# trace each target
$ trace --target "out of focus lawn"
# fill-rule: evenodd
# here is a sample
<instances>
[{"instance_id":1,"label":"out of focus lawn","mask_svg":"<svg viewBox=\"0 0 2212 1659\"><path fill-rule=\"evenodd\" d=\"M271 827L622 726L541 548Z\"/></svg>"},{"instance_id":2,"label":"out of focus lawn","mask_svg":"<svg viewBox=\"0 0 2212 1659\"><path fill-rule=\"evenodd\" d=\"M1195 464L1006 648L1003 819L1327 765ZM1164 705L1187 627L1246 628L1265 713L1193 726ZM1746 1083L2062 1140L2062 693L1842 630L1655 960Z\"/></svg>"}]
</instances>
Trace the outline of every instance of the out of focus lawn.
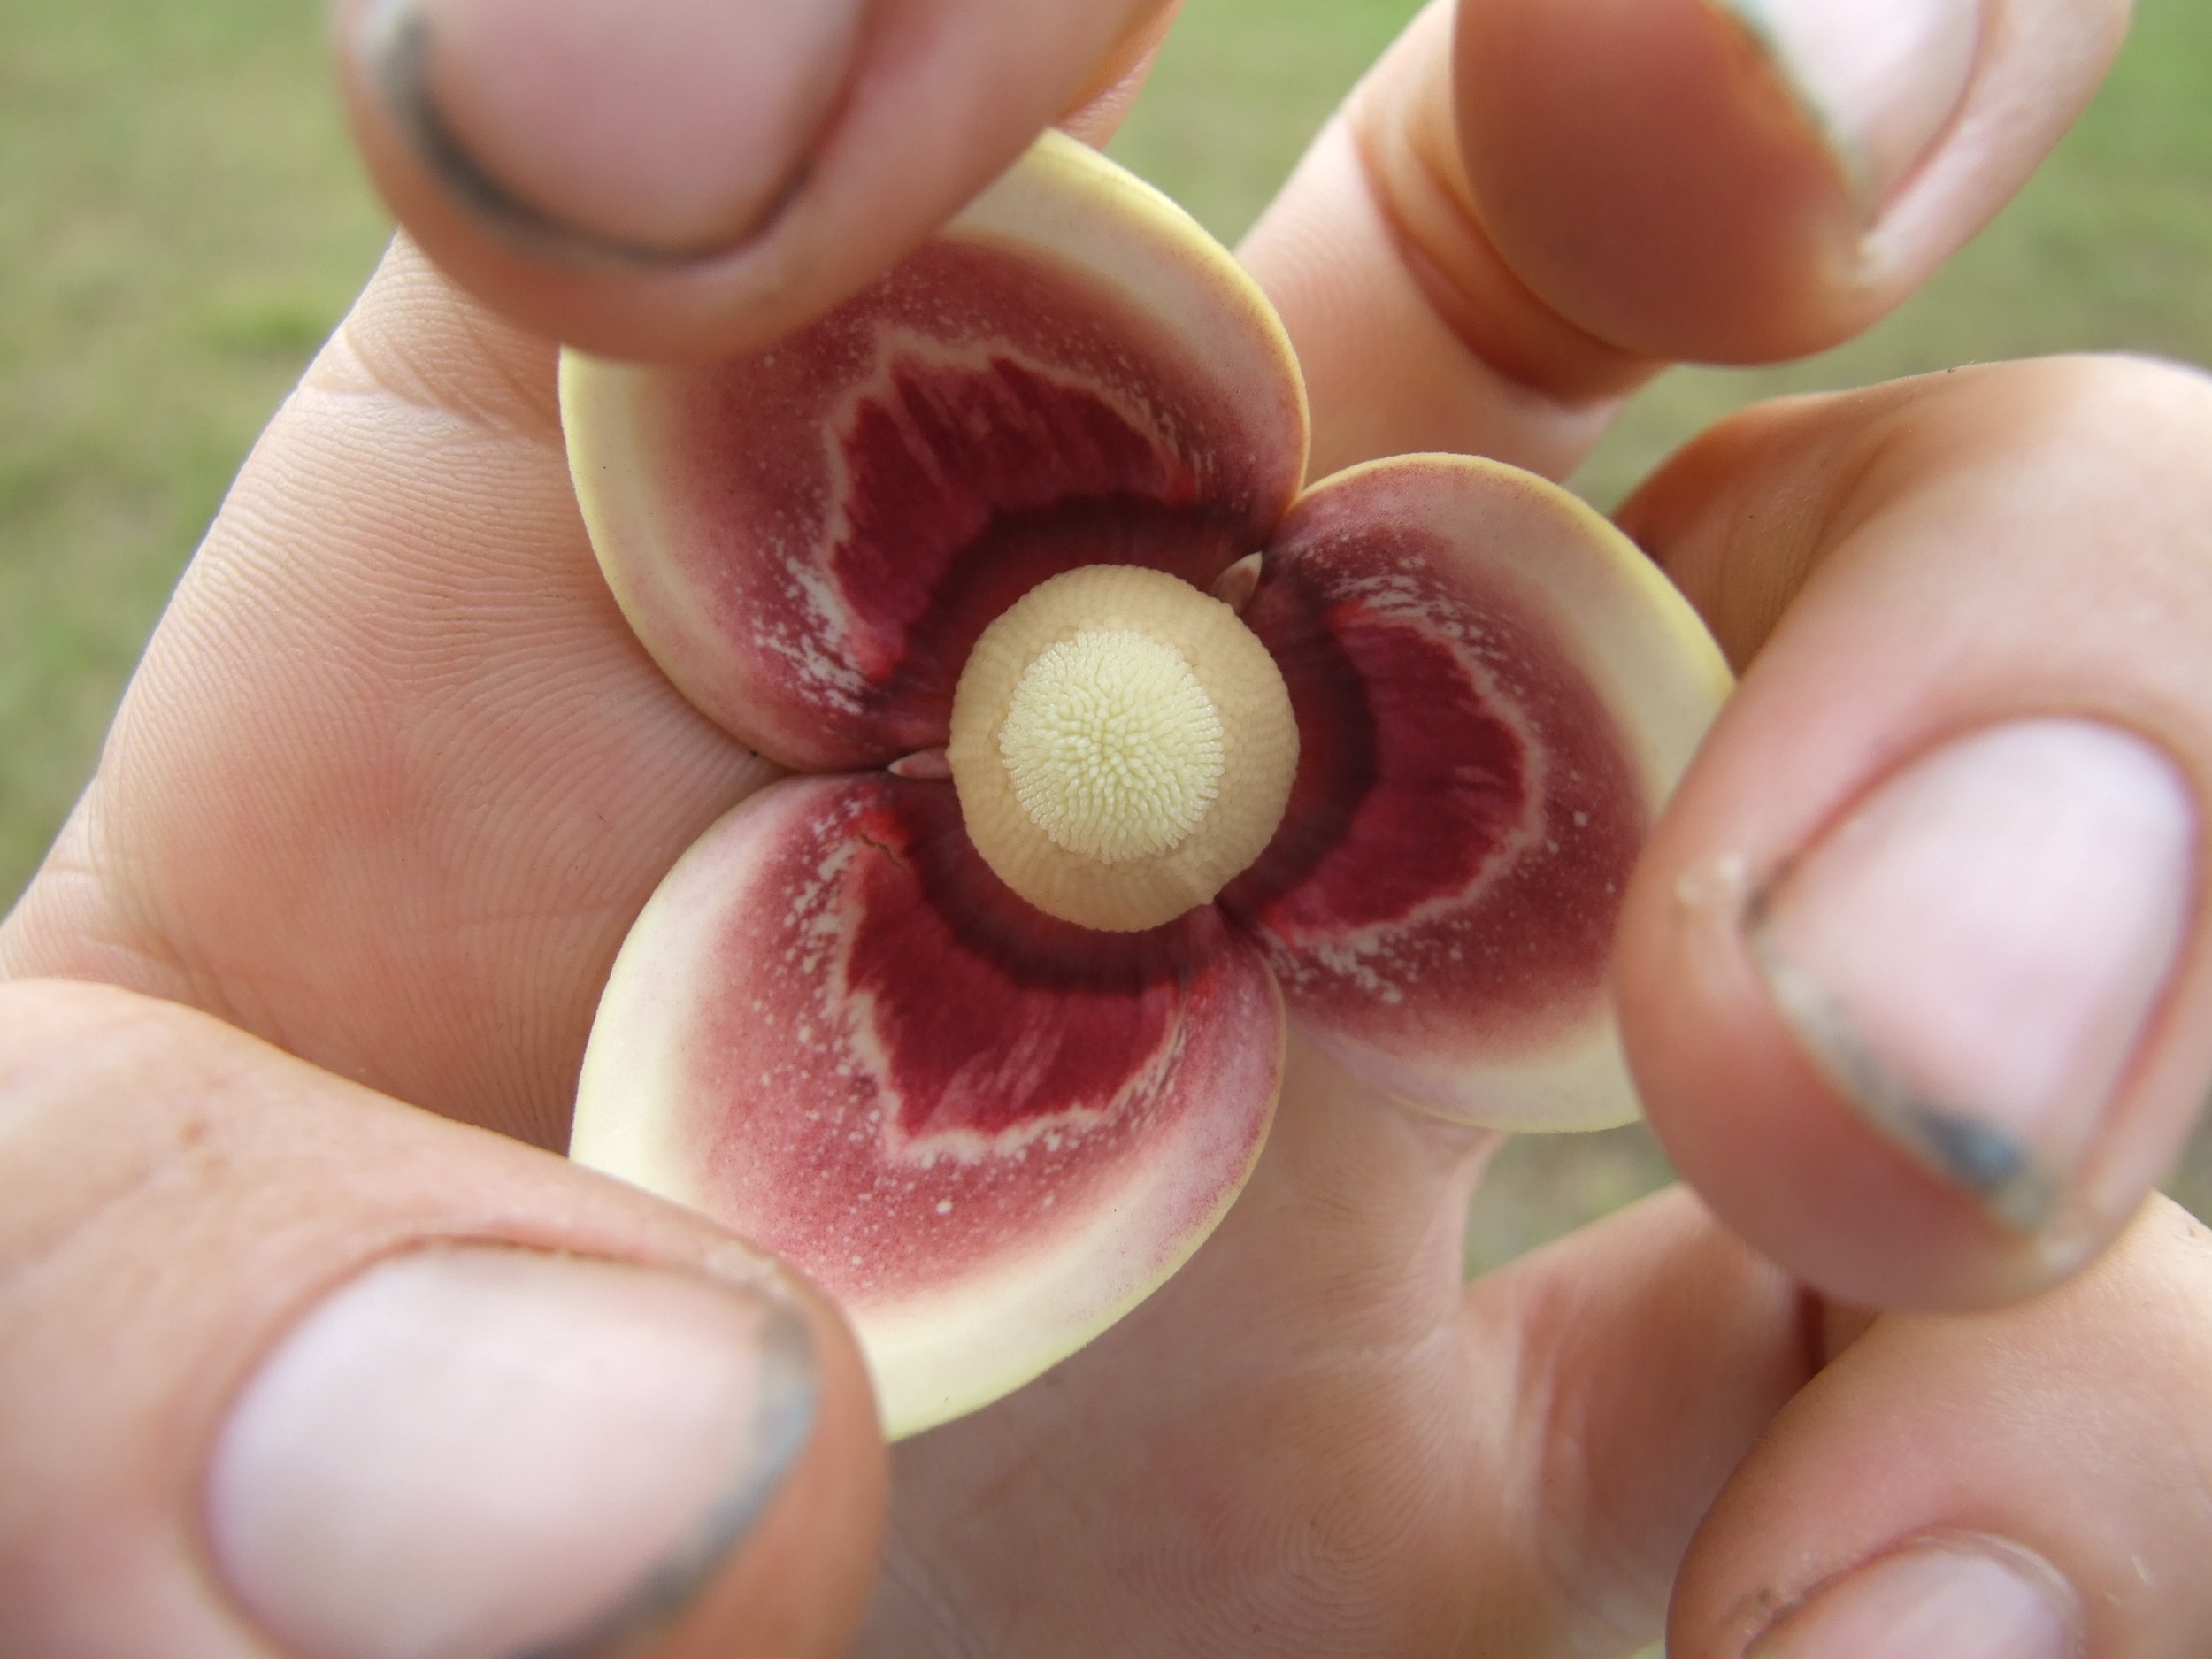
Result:
<instances>
[{"instance_id":1,"label":"out of focus lawn","mask_svg":"<svg viewBox=\"0 0 2212 1659\"><path fill-rule=\"evenodd\" d=\"M12 902L88 772L116 696L176 576L257 430L372 265L386 227L349 154L326 72L320 11L298 0L0 0L0 906ZM1978 359L2077 349L2131 349L2212 363L2212 8L2200 0L2141 0L2135 37L2092 111L2020 199L1917 298L1861 342L1808 363L1763 372L1676 371L1640 397L1577 481L1594 499L1609 503L1666 449L1716 415L1758 396L1874 380ZM1415 9L1410 0L1194 0L1116 150L1229 239L1241 233L1342 89ZM1647 1188L1664 1171L1640 1132L1509 1146L1513 1179L1494 1183L1478 1215L1472 1262L1494 1261ZM2178 1187L2201 1214L2212 1204L2212 1143L2203 1145Z\"/></svg>"},{"instance_id":2,"label":"out of focus lawn","mask_svg":"<svg viewBox=\"0 0 2212 1659\"><path fill-rule=\"evenodd\" d=\"M298 0L0 0L0 905L12 902L88 771L120 688L180 568L254 435L369 270L387 233L344 141L326 70L319 12Z\"/></svg>"}]
</instances>

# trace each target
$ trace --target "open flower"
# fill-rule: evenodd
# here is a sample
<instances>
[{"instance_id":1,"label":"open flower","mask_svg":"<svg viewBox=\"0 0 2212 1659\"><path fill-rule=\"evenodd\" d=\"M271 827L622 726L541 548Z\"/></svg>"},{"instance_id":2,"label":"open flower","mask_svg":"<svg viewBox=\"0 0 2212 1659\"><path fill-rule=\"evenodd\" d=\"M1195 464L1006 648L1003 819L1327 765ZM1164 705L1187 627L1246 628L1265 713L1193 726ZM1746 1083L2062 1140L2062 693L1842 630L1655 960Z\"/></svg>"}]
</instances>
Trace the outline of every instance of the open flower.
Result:
<instances>
[{"instance_id":1,"label":"open flower","mask_svg":"<svg viewBox=\"0 0 2212 1659\"><path fill-rule=\"evenodd\" d=\"M1350 470L1302 494L1304 396L1282 326L1233 260L1165 199L1074 142L1050 137L897 272L798 336L732 361L661 370L568 359L563 407L580 498L608 580L642 641L687 696L734 734L799 772L745 801L688 852L641 915L615 968L584 1064L573 1147L580 1158L707 1210L813 1275L854 1317L893 1433L911 1432L996 1398L1081 1345L1171 1274L1225 1210L1258 1155L1279 1085L1286 1018L1357 1073L1432 1112L1508 1126L1593 1126L1633 1115L1606 1005L1605 962L1619 898L1653 813L1724 693L1725 670L1687 606L1604 521L1542 480L1467 457L1418 456Z\"/></svg>"}]
</instances>

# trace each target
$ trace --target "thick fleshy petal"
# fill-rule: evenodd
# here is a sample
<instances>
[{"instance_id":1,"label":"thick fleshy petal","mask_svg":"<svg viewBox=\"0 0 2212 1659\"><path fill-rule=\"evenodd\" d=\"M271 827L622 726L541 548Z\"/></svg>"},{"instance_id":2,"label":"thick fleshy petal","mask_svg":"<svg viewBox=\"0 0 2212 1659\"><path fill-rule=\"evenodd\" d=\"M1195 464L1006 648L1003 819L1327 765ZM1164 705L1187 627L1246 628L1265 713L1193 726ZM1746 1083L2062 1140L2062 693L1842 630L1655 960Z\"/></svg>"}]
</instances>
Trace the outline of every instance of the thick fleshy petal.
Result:
<instances>
[{"instance_id":1,"label":"thick fleshy petal","mask_svg":"<svg viewBox=\"0 0 2212 1659\"><path fill-rule=\"evenodd\" d=\"M1454 1118L1516 1127L1594 1127L1635 1115L1613 1033L1605 971L1620 899L1649 822L1725 694L1727 670L1697 617L1641 554L1590 510L1541 479L1469 457L1425 456L1375 463L1326 480L1299 502L1267 551L1261 583L1243 618L1277 657L1302 732L1300 769L1282 827L1259 862L1221 896L1268 952L1294 1020L1355 1071L1415 1103Z\"/></svg>"},{"instance_id":2,"label":"thick fleshy petal","mask_svg":"<svg viewBox=\"0 0 2212 1659\"><path fill-rule=\"evenodd\" d=\"M1047 918L1008 891L972 852L950 786L879 776L785 781L751 798L710 831L664 881L624 946L583 1068L572 1150L577 1158L703 1210L801 1267L836 1297L860 1333L891 1433L907 1433L988 1402L1079 1347L1164 1280L1219 1219L1248 1173L1270 1120L1281 1064L1281 1004L1257 950L1208 907L1148 933L1103 934Z\"/></svg>"},{"instance_id":3,"label":"thick fleshy petal","mask_svg":"<svg viewBox=\"0 0 2212 1659\"><path fill-rule=\"evenodd\" d=\"M1141 564L1201 586L1260 544L1299 487L1307 442L1303 395L1286 337L1262 296L1229 255L1166 198L1074 142L1051 134L923 250L863 296L772 349L710 365L646 369L567 356L563 369L563 416L580 497L607 578L641 639L688 697L736 734L786 764L816 772L872 764L944 742L953 688L975 637L999 612L1046 577L1087 564Z\"/></svg>"}]
</instances>

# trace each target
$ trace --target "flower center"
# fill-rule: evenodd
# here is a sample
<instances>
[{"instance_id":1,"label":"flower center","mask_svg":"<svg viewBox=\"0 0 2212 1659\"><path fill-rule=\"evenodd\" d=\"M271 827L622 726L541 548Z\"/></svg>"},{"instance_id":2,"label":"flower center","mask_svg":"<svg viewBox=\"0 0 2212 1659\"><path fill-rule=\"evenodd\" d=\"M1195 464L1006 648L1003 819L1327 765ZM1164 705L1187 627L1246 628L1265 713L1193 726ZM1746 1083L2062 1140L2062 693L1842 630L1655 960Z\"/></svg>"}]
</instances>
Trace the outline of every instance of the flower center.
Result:
<instances>
[{"instance_id":1,"label":"flower center","mask_svg":"<svg viewBox=\"0 0 2212 1659\"><path fill-rule=\"evenodd\" d=\"M1168 851L1187 836L1215 803L1224 766L1223 732L1218 713L1190 665L1173 647L1135 629L1089 630L1049 647L1029 665L1017 686L999 733L999 748L1021 807L1056 846L1110 865Z\"/></svg>"},{"instance_id":2,"label":"flower center","mask_svg":"<svg viewBox=\"0 0 2212 1659\"><path fill-rule=\"evenodd\" d=\"M994 622L978 641L956 692L948 757L971 839L991 868L1032 904L1053 916L1104 930L1132 931L1157 926L1208 900L1259 855L1279 824L1295 769L1298 739L1285 687L1271 657L1231 609L1171 575L1136 567L1097 565L1043 582Z\"/></svg>"}]
</instances>

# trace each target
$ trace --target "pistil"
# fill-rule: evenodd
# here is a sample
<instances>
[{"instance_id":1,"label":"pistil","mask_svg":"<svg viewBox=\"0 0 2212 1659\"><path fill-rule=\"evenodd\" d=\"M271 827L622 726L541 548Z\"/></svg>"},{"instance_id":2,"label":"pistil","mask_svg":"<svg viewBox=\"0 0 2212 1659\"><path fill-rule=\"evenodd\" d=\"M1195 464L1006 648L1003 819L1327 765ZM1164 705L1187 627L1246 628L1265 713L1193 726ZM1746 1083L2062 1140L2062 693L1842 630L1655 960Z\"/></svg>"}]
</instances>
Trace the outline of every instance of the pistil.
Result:
<instances>
[{"instance_id":1,"label":"pistil","mask_svg":"<svg viewBox=\"0 0 2212 1659\"><path fill-rule=\"evenodd\" d=\"M987 629L972 652L956 695L949 755L971 839L995 872L1034 906L1061 918L1113 932L1150 928L1206 902L1257 856L1279 824L1296 764L1297 737L1284 683L1269 654L1227 606L1173 577L1138 567L1095 565L1067 573L1036 588Z\"/></svg>"}]
</instances>

